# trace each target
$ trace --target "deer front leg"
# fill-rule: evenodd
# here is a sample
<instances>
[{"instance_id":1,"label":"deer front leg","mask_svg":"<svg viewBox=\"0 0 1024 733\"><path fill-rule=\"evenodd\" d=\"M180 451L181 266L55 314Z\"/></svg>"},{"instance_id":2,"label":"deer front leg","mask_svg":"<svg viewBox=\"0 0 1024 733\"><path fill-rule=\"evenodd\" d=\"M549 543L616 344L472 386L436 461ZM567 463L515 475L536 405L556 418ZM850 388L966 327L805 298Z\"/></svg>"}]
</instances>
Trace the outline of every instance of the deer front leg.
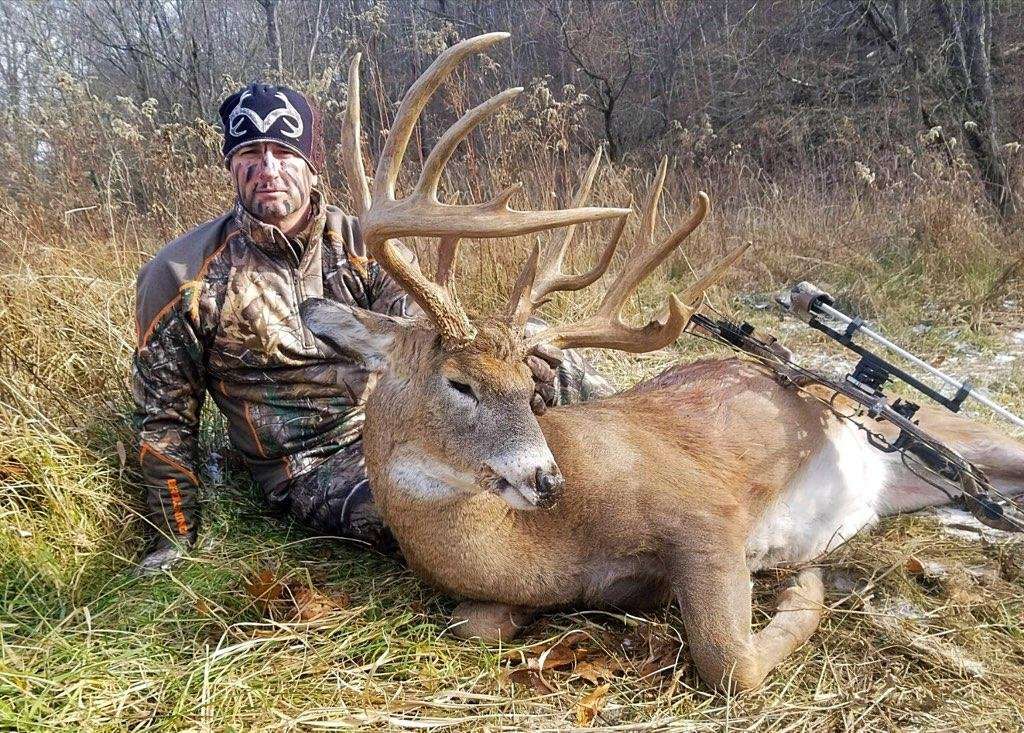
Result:
<instances>
[{"instance_id":1,"label":"deer front leg","mask_svg":"<svg viewBox=\"0 0 1024 733\"><path fill-rule=\"evenodd\" d=\"M681 563L675 576L674 591L680 605L692 657L701 678L707 683L724 690L743 691L758 688L768 673L808 639L819 625L824 594L820 571L813 569L801 571L795 584L779 593L775 614L767 626L755 633L751 630L751 606L750 575L741 552L730 557L688 557Z\"/></svg>"},{"instance_id":2,"label":"deer front leg","mask_svg":"<svg viewBox=\"0 0 1024 733\"><path fill-rule=\"evenodd\" d=\"M537 614L531 609L503 604L474 601L464 601L458 605L453 613L451 631L456 638L463 639L479 638L487 642L509 641L516 637L523 628L533 621Z\"/></svg>"}]
</instances>

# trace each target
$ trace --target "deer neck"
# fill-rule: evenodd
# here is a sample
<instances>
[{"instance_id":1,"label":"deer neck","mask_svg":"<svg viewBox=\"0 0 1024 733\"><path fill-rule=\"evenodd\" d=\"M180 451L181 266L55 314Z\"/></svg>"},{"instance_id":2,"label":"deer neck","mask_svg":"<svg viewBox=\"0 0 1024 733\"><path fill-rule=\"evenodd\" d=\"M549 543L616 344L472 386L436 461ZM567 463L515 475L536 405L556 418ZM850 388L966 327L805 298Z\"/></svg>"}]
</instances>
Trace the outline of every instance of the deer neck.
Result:
<instances>
[{"instance_id":1,"label":"deer neck","mask_svg":"<svg viewBox=\"0 0 1024 733\"><path fill-rule=\"evenodd\" d=\"M374 498L383 519L393 531L411 568L432 584L460 596L524 605L548 606L571 602L578 594L578 549L558 518L558 511L517 511L496 495L480 491L473 483L473 477L452 469L430 454L425 437L411 427L413 420L398 420L399 385L385 378L367 401L364 431L364 453ZM544 570L524 578L523 564Z\"/></svg>"}]
</instances>

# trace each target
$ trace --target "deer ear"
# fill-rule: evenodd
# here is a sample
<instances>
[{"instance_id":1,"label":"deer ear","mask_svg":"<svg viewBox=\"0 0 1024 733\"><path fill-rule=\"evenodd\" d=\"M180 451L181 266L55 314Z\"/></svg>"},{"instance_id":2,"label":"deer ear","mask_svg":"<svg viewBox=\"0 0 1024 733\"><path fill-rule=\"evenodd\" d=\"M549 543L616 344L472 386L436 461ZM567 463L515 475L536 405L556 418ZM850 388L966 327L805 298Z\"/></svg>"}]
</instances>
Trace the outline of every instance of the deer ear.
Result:
<instances>
[{"instance_id":1,"label":"deer ear","mask_svg":"<svg viewBox=\"0 0 1024 733\"><path fill-rule=\"evenodd\" d=\"M403 327L400 320L391 316L318 298L309 298L300 305L300 314L304 325L317 339L320 351L329 355L340 355L360 363L373 372L382 367L395 336Z\"/></svg>"}]
</instances>

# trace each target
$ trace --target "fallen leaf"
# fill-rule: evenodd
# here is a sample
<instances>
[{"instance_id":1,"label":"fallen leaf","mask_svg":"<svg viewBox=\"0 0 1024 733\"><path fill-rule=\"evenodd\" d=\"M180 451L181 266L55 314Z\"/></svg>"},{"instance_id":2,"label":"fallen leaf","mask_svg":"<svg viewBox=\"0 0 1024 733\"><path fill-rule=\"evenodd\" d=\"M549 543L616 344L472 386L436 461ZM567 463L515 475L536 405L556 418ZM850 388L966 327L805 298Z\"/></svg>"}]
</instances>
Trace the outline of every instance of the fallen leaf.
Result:
<instances>
[{"instance_id":1,"label":"fallen leaf","mask_svg":"<svg viewBox=\"0 0 1024 733\"><path fill-rule=\"evenodd\" d=\"M520 667L512 670L506 670L503 674L504 681L529 687L540 694L548 694L556 690L542 677L538 671L524 667Z\"/></svg>"},{"instance_id":2,"label":"fallen leaf","mask_svg":"<svg viewBox=\"0 0 1024 733\"><path fill-rule=\"evenodd\" d=\"M327 595L313 588L307 587L300 587L296 588L289 586L288 590L294 605L294 620L310 622L319 620L347 607L350 603L350 597L343 592Z\"/></svg>"},{"instance_id":3,"label":"fallen leaf","mask_svg":"<svg viewBox=\"0 0 1024 733\"><path fill-rule=\"evenodd\" d=\"M124 444L121 440L117 440L115 447L119 459L120 467L122 470L126 467L127 461L127 453Z\"/></svg>"},{"instance_id":4,"label":"fallen leaf","mask_svg":"<svg viewBox=\"0 0 1024 733\"><path fill-rule=\"evenodd\" d=\"M573 670L573 674L594 685L604 681L613 679L622 669L621 663L611 657L600 656L578 663Z\"/></svg>"},{"instance_id":5,"label":"fallen leaf","mask_svg":"<svg viewBox=\"0 0 1024 733\"><path fill-rule=\"evenodd\" d=\"M275 603L281 599L285 586L277 576L276 572L269 568L265 568L249 578L246 582L246 590L264 615L269 614Z\"/></svg>"},{"instance_id":6,"label":"fallen leaf","mask_svg":"<svg viewBox=\"0 0 1024 733\"><path fill-rule=\"evenodd\" d=\"M542 652L540 656L528 659L528 666L538 671L551 670L557 670L573 667L592 653L588 648L574 648L570 645L561 642Z\"/></svg>"},{"instance_id":7,"label":"fallen leaf","mask_svg":"<svg viewBox=\"0 0 1024 733\"><path fill-rule=\"evenodd\" d=\"M577 630L568 633L551 646L547 640L533 644L523 649L514 649L505 653L505 658L523 661L531 657L538 657L546 651L555 647L562 646L572 646L576 644L590 639L589 635L585 632Z\"/></svg>"},{"instance_id":8,"label":"fallen leaf","mask_svg":"<svg viewBox=\"0 0 1024 733\"><path fill-rule=\"evenodd\" d=\"M587 726L591 725L598 714L604 706L606 697L610 687L608 683L595 688L582 698L576 706L576 723L580 726Z\"/></svg>"},{"instance_id":9,"label":"fallen leaf","mask_svg":"<svg viewBox=\"0 0 1024 733\"><path fill-rule=\"evenodd\" d=\"M911 555L906 561L904 566L908 573L930 580L941 580L946 578L949 574L949 569L941 563L934 561L923 561Z\"/></svg>"}]
</instances>

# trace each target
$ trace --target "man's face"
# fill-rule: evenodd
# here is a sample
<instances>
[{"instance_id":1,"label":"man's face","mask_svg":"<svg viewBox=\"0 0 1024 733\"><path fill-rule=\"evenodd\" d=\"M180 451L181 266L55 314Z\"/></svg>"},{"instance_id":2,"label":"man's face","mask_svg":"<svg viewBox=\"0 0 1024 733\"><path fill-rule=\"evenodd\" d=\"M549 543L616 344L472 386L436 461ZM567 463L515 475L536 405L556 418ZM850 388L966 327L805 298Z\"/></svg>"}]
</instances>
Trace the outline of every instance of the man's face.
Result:
<instances>
[{"instance_id":1,"label":"man's face","mask_svg":"<svg viewBox=\"0 0 1024 733\"><path fill-rule=\"evenodd\" d=\"M234 180L238 197L244 208L260 220L270 224L278 225L296 213L304 211L309 202L312 189L316 182L316 177L303 157L284 146L274 143L262 142L245 146L233 154L230 161L230 170Z\"/></svg>"}]
</instances>

